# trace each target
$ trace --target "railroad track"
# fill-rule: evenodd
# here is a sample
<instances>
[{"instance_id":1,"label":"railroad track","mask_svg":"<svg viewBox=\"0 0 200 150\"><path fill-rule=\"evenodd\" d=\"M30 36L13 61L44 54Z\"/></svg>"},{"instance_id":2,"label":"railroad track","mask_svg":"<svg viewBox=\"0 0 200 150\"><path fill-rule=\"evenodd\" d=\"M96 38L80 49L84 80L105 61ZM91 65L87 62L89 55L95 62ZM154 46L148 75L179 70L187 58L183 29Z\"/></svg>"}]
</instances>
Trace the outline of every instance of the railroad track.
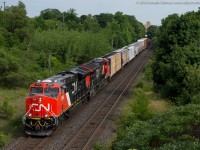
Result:
<instances>
[{"instance_id":1,"label":"railroad track","mask_svg":"<svg viewBox=\"0 0 200 150\"><path fill-rule=\"evenodd\" d=\"M109 94L105 100L102 100L102 103L97 110L93 114L82 126L79 130L77 128L77 132L73 134L72 138L69 139L64 142L58 149L72 150L87 149L87 150L92 149L92 146L97 138L100 134L102 130L102 126L106 120L111 115L113 111L120 99L122 97L127 94L128 90L128 88L132 82L136 77L143 67L150 56L151 55L151 51L147 50L141 53L141 58L139 59L135 59L134 65L131 71L127 72L127 75L123 78L121 82L120 81L113 92L113 90L101 91L104 92L108 92ZM57 135L62 130L62 126L53 132L53 133L50 137L40 138L32 137L28 137L23 141L22 142L17 144L15 147L11 148L13 150L36 150L45 149L45 148L49 143L49 139L53 137L53 135Z\"/></svg>"},{"instance_id":2,"label":"railroad track","mask_svg":"<svg viewBox=\"0 0 200 150\"><path fill-rule=\"evenodd\" d=\"M38 144L39 145L45 138L32 137L28 137L22 142L18 143L15 147L11 148L11 150L34 150Z\"/></svg>"},{"instance_id":3,"label":"railroad track","mask_svg":"<svg viewBox=\"0 0 200 150\"><path fill-rule=\"evenodd\" d=\"M63 148L65 150L88 150L92 149L92 147L97 138L101 132L103 123L105 122L109 115L111 115L117 104L120 100L121 97L127 94L129 88L132 82L136 77L142 69L146 63L146 62L149 58L151 54L152 53L148 51L146 52L142 52L145 53L128 74L125 77L118 85L115 89L107 98L96 111L90 118L74 136L71 140L64 143Z\"/></svg>"}]
</instances>

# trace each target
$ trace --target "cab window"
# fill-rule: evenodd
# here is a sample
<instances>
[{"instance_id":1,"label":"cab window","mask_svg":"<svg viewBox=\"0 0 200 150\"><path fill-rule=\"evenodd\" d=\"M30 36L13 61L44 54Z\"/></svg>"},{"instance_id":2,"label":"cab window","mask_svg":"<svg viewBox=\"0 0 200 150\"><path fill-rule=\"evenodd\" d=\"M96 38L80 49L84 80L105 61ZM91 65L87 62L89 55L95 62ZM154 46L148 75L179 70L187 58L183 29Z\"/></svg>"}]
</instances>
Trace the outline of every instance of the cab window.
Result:
<instances>
[{"instance_id":1,"label":"cab window","mask_svg":"<svg viewBox=\"0 0 200 150\"><path fill-rule=\"evenodd\" d=\"M53 88L47 87L49 88L44 88L44 94L50 97L57 98L59 91L59 89L57 88Z\"/></svg>"},{"instance_id":2,"label":"cab window","mask_svg":"<svg viewBox=\"0 0 200 150\"><path fill-rule=\"evenodd\" d=\"M35 96L35 95L43 93L43 88L41 87L31 87L30 90L30 92L28 96L29 97Z\"/></svg>"},{"instance_id":3,"label":"cab window","mask_svg":"<svg viewBox=\"0 0 200 150\"><path fill-rule=\"evenodd\" d=\"M31 93L42 93L43 92L43 88L41 87L31 87L30 92Z\"/></svg>"},{"instance_id":4,"label":"cab window","mask_svg":"<svg viewBox=\"0 0 200 150\"><path fill-rule=\"evenodd\" d=\"M44 93L58 93L59 91L59 89L57 88L44 88Z\"/></svg>"}]
</instances>

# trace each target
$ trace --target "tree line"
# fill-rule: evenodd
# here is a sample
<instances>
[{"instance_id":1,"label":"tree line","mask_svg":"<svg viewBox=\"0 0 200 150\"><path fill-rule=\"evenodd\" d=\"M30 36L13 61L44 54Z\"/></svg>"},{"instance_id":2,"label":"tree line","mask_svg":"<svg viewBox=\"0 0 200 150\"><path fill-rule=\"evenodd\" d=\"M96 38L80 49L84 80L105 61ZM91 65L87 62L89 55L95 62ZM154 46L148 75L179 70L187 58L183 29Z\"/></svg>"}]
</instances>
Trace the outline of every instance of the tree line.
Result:
<instances>
[{"instance_id":1,"label":"tree line","mask_svg":"<svg viewBox=\"0 0 200 150\"><path fill-rule=\"evenodd\" d=\"M129 44L144 36L145 32L144 26L139 22L138 22L134 16L126 15L121 12L117 12L114 14L106 13L102 13L98 15L86 15L78 16L75 9L70 9L67 11L61 12L57 9L46 9L41 11L39 16L33 18L27 17L26 6L20 0L17 6L13 6L7 7L5 11L0 11L0 86L9 87L23 87L38 79L44 78L50 75L56 74L60 71L65 70L71 67L75 66L92 59L92 58L99 57L113 50Z\"/></svg>"},{"instance_id":2,"label":"tree line","mask_svg":"<svg viewBox=\"0 0 200 150\"><path fill-rule=\"evenodd\" d=\"M170 15L162 20L162 25L159 27L155 26L151 26L148 31L147 34L156 42L157 46L153 53L152 61L150 61L150 67L144 70L144 74L141 81L137 84L134 90L134 100L130 101L127 108L123 109L122 114L119 118L117 132L117 136L112 143L111 149L116 150L126 149L133 150L138 149L143 150L150 149L167 150L172 149L176 150L183 149L193 149L195 150L200 149L200 133L199 135L200 120L200 64L200 9L196 12L188 12L182 15L174 14ZM148 88L143 85L147 84L151 84L152 81L152 91L147 91ZM167 104L171 106L165 110L166 106L162 104ZM158 109L163 109L162 112L157 113ZM155 106L153 109L150 107ZM128 111L125 114L124 111ZM164 103L162 101L164 99Z\"/></svg>"},{"instance_id":3,"label":"tree line","mask_svg":"<svg viewBox=\"0 0 200 150\"><path fill-rule=\"evenodd\" d=\"M162 25L159 29L158 34L158 48L155 52L155 57L152 69L153 69L153 78L156 89L161 92L164 97L166 97L176 104L178 105L182 105L190 103L199 103L200 95L200 34L200 20L199 18L200 14L200 10L196 12L190 12L181 15L175 14L170 15L166 18L162 20Z\"/></svg>"}]
</instances>

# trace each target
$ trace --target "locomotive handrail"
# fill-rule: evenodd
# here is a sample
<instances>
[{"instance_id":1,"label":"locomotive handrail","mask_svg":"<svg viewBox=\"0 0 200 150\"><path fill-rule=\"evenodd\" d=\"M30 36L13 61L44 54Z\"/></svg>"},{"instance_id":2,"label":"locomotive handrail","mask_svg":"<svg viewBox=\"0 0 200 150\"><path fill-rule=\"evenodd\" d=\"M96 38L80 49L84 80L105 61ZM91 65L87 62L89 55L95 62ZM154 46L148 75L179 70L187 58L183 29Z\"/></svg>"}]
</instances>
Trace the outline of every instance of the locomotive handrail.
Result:
<instances>
[{"instance_id":1,"label":"locomotive handrail","mask_svg":"<svg viewBox=\"0 0 200 150\"><path fill-rule=\"evenodd\" d=\"M53 113L55 112L53 112L49 110L48 110L44 107L45 110L50 113L53 118L54 118L55 122L54 126L55 125L59 124L58 123L58 120L56 118L57 116ZM24 125L25 123L26 117L27 115L30 111L33 106L34 105L32 105L25 115L22 117L22 121Z\"/></svg>"}]
</instances>

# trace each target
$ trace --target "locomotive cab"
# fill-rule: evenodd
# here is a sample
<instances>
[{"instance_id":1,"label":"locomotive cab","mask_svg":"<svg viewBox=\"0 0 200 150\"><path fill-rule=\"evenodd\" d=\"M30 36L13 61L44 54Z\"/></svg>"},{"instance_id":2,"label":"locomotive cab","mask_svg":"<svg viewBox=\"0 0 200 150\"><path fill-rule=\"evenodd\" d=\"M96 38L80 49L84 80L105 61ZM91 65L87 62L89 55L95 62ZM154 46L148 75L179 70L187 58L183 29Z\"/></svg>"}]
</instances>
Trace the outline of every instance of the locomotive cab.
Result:
<instances>
[{"instance_id":1,"label":"locomotive cab","mask_svg":"<svg viewBox=\"0 0 200 150\"><path fill-rule=\"evenodd\" d=\"M62 75L58 75L51 78L36 82L36 83L30 85L28 97L26 99L26 113L23 117L23 122L25 126L25 133L29 135L43 136L47 136L51 134L53 130L59 123L59 116L60 116L65 113L67 109L71 106L70 93L71 92L72 94L72 89L67 89L66 84L66 82L69 83L72 81L76 80L76 76L72 74L68 74L63 77ZM61 80L56 80L56 79L60 79Z\"/></svg>"},{"instance_id":2,"label":"locomotive cab","mask_svg":"<svg viewBox=\"0 0 200 150\"><path fill-rule=\"evenodd\" d=\"M26 134L31 135L47 135L51 134L52 130L56 125L58 123L57 116L55 113L54 108L55 105L60 92L59 86L49 81L50 82L44 81L46 82L38 82L34 84L30 85L28 97L26 99L26 113L23 118L23 122L25 126L25 130Z\"/></svg>"}]
</instances>

